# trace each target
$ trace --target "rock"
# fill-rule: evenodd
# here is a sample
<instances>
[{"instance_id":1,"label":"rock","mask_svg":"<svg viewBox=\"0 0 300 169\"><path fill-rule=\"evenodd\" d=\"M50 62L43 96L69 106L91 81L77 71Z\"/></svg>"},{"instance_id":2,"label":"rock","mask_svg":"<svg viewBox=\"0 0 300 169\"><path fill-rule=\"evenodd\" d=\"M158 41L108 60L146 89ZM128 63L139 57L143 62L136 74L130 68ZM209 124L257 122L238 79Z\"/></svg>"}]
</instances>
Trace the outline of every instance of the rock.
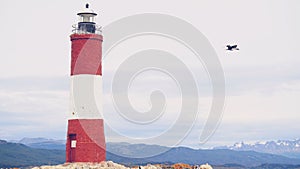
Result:
<instances>
[{"instance_id":1,"label":"rock","mask_svg":"<svg viewBox=\"0 0 300 169\"><path fill-rule=\"evenodd\" d=\"M213 169L211 165L210 167L210 165L206 163L206 164L201 165L200 168L201 169Z\"/></svg>"},{"instance_id":2,"label":"rock","mask_svg":"<svg viewBox=\"0 0 300 169\"><path fill-rule=\"evenodd\" d=\"M129 169L129 168L119 164L115 163L111 161L104 161L106 162L96 163L67 163L59 165L54 166L44 165L46 166L34 167L31 169ZM148 168L151 169L153 168Z\"/></svg>"}]
</instances>

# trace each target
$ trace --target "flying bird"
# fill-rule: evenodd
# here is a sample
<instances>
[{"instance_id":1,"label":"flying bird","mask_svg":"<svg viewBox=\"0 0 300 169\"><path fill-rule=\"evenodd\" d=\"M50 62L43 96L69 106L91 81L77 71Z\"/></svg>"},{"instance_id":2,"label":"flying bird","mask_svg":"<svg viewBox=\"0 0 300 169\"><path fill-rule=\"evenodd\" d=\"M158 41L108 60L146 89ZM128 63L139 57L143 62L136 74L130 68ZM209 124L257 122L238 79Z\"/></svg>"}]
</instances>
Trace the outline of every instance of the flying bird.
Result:
<instances>
[{"instance_id":1,"label":"flying bird","mask_svg":"<svg viewBox=\"0 0 300 169\"><path fill-rule=\"evenodd\" d=\"M226 47L228 48L226 50L232 51L235 50L239 50L239 48L237 48L237 45L227 45Z\"/></svg>"}]
</instances>

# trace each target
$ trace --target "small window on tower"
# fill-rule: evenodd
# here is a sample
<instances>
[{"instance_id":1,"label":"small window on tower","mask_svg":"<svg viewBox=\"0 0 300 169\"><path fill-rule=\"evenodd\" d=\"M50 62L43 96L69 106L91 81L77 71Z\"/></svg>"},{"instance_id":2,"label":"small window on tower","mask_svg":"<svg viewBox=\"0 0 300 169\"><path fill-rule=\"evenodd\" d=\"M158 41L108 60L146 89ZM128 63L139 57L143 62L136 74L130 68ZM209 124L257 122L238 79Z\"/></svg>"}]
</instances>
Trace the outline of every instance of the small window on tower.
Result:
<instances>
[{"instance_id":1,"label":"small window on tower","mask_svg":"<svg viewBox=\"0 0 300 169\"><path fill-rule=\"evenodd\" d=\"M71 148L76 148L76 140L72 140L71 143Z\"/></svg>"}]
</instances>

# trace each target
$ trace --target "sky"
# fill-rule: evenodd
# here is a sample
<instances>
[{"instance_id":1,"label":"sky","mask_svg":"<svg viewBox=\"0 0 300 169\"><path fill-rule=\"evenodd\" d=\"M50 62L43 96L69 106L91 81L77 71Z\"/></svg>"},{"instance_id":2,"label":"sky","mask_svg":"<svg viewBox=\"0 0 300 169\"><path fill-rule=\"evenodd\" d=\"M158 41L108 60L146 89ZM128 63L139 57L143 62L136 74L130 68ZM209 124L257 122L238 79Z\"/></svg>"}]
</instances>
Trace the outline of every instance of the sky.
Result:
<instances>
[{"instance_id":1,"label":"sky","mask_svg":"<svg viewBox=\"0 0 300 169\"><path fill-rule=\"evenodd\" d=\"M111 89L111 85L113 78L125 57L137 50L152 48L159 49L163 46L164 50L174 54L185 63L193 73L199 91L199 113L191 130L179 144L197 148L206 148L223 145L230 145L238 141L253 142L271 140L300 138L299 131L300 108L299 104L300 94L300 75L299 66L300 62L298 45L300 44L300 2L296 0L268 0L240 1L236 0L218 1L200 0L180 1L164 0L140 1L136 0L120 1L99 1L93 0L87 1L71 0L60 1L56 0L48 1L29 0L25 1L9 0L1 0L0 5L0 38L1 53L0 72L0 139L17 140L26 137L43 137L57 139L65 139L69 108L70 70L70 41L69 36L72 32L72 25L77 22L77 14L89 1L91 7L98 15L96 22L104 27L124 17L146 13L156 13L174 16L188 22L200 31L209 41L216 52L223 69L225 78L226 99L221 121L217 129L205 144L199 144L199 136L209 113L212 97L212 86L204 66L196 60L192 53L176 42L167 38L148 35L132 38L119 45L103 61L103 100L106 129L110 127L123 135L133 138L155 136L167 130L180 113L180 90L172 78L166 74L155 70L147 71L134 79L128 92L130 101L134 108L140 111L146 111L150 108L149 101L149 96L153 90L159 88L165 95L167 102L164 116L156 123L139 127L134 124L130 124L117 117L113 104ZM106 130L106 141L127 141ZM226 44L237 44L241 50L230 52L225 50ZM155 144L169 145L169 141L175 138L170 137L166 140ZM190 122L182 121L183 125Z\"/></svg>"}]
</instances>

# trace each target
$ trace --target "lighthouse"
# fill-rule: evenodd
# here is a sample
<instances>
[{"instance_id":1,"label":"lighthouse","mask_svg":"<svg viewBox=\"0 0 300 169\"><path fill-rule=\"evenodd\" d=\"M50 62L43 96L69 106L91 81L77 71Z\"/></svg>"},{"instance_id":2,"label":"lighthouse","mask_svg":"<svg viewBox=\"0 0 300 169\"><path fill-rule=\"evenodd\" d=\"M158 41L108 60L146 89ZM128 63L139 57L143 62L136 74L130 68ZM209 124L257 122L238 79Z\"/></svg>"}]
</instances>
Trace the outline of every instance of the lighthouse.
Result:
<instances>
[{"instance_id":1,"label":"lighthouse","mask_svg":"<svg viewBox=\"0 0 300 169\"><path fill-rule=\"evenodd\" d=\"M103 37L101 33L101 28L95 22L95 18L97 15L94 11L89 8L89 4L86 4L85 9L77 14L79 19L78 23L73 26L73 31L70 36L71 42L71 70L70 74L71 78L70 105L70 109L68 123L66 147L66 162L98 162L105 161L106 157L106 151L104 131L104 126L102 116L102 66L101 62L102 58L102 45Z\"/></svg>"}]
</instances>

